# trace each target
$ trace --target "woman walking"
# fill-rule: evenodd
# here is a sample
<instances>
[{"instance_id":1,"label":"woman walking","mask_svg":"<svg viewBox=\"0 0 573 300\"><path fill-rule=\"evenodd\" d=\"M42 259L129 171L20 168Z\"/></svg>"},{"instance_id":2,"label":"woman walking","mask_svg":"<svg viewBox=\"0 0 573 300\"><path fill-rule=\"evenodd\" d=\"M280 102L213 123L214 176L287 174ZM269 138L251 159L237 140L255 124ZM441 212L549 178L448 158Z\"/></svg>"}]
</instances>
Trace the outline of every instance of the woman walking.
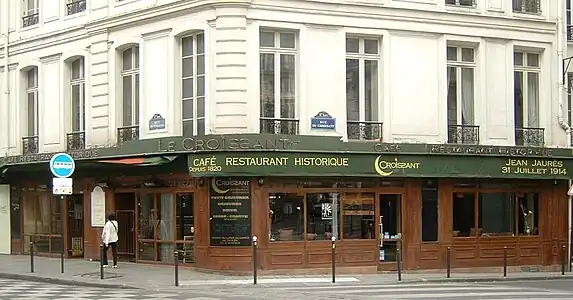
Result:
<instances>
[{"instance_id":1,"label":"woman walking","mask_svg":"<svg viewBox=\"0 0 573 300\"><path fill-rule=\"evenodd\" d=\"M117 252L118 230L118 223L115 219L115 216L112 214L110 214L106 223L103 229L101 238L104 245L103 260L103 266L108 268L108 263L107 252L110 246L112 250L113 262L113 268L117 268Z\"/></svg>"}]
</instances>

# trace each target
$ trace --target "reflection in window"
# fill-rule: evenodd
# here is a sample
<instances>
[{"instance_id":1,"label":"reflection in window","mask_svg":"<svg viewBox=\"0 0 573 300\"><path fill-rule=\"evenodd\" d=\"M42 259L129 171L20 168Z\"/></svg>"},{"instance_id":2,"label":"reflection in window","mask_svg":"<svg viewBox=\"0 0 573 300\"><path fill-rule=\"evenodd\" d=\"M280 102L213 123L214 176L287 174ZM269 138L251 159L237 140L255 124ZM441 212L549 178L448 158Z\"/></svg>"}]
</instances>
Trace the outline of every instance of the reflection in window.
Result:
<instances>
[{"instance_id":1,"label":"reflection in window","mask_svg":"<svg viewBox=\"0 0 573 300\"><path fill-rule=\"evenodd\" d=\"M176 195L176 218L177 222L176 226L177 236L177 240L182 240L189 241L193 239L195 233L194 222L194 208L193 193L182 193Z\"/></svg>"},{"instance_id":2,"label":"reflection in window","mask_svg":"<svg viewBox=\"0 0 573 300\"><path fill-rule=\"evenodd\" d=\"M453 198L453 236L461 237L476 236L477 232L475 226L475 197L474 193L454 193Z\"/></svg>"},{"instance_id":3,"label":"reflection in window","mask_svg":"<svg viewBox=\"0 0 573 300\"><path fill-rule=\"evenodd\" d=\"M538 218L539 202L538 204L539 198L537 193L529 193L525 194L517 194L518 208L518 233L521 235L539 235Z\"/></svg>"},{"instance_id":4,"label":"reflection in window","mask_svg":"<svg viewBox=\"0 0 573 300\"><path fill-rule=\"evenodd\" d=\"M333 232L333 217L339 219L340 214L339 201L339 193L307 193L307 240L330 240L334 234L336 236L340 230L340 226L339 221L337 228L334 228L335 232Z\"/></svg>"},{"instance_id":5,"label":"reflection in window","mask_svg":"<svg viewBox=\"0 0 573 300\"><path fill-rule=\"evenodd\" d=\"M154 209L154 195L152 194L141 195L139 202L139 237L141 239L154 239L154 226L155 222Z\"/></svg>"},{"instance_id":6,"label":"reflection in window","mask_svg":"<svg viewBox=\"0 0 573 300\"><path fill-rule=\"evenodd\" d=\"M431 242L438 241L438 205L439 207L438 198L438 181L435 179L431 180L425 180L423 184L422 191L422 242Z\"/></svg>"},{"instance_id":7,"label":"reflection in window","mask_svg":"<svg viewBox=\"0 0 573 300\"><path fill-rule=\"evenodd\" d=\"M302 240L304 231L303 196L291 193L274 193L269 195L269 220L271 225L270 228L270 241L283 241Z\"/></svg>"},{"instance_id":8,"label":"reflection in window","mask_svg":"<svg viewBox=\"0 0 573 300\"><path fill-rule=\"evenodd\" d=\"M375 200L375 193L345 193L342 199L343 207L343 221L344 227L343 234L343 238L348 239L375 239L375 234L374 222L375 208L374 202Z\"/></svg>"},{"instance_id":9,"label":"reflection in window","mask_svg":"<svg viewBox=\"0 0 573 300\"><path fill-rule=\"evenodd\" d=\"M478 226L482 231L484 235L511 235L514 233L515 223L515 199L511 193L479 193L479 203L478 208L479 222Z\"/></svg>"}]
</instances>

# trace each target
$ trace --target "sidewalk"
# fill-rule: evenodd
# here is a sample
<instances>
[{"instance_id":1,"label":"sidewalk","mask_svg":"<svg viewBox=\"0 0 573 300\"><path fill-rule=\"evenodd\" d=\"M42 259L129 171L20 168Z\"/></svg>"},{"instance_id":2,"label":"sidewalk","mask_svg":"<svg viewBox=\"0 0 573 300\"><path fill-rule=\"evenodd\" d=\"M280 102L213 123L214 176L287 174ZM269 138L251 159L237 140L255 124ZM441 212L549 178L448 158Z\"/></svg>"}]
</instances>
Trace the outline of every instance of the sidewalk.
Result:
<instances>
[{"instance_id":1,"label":"sidewalk","mask_svg":"<svg viewBox=\"0 0 573 300\"><path fill-rule=\"evenodd\" d=\"M70 259L65 261L65 273L61 273L59 259L55 258L35 257L35 272L30 274L30 265L29 256L23 255L0 255L0 278L48 282L60 284L96 287L162 290L174 288L174 267L166 265L156 265L129 263L120 264L119 269L105 268L104 280L100 279L99 261L92 262L80 259ZM479 282L533 280L573 279L573 273L566 272L564 276L559 272L508 272L508 276L504 278L502 272L490 273L457 273L454 268L451 273L451 278L446 278L445 272L435 273L423 273L411 272L402 274L402 282L406 283L427 282ZM232 276L201 272L184 268L179 268L179 289L209 286L236 285L252 285L253 280L252 276ZM323 285L331 282L331 275L312 275L307 276L258 276L258 283L259 287L282 285ZM336 277L337 285L351 284L356 285L363 284L367 285L394 284L398 283L396 272L367 275L340 275Z\"/></svg>"}]
</instances>

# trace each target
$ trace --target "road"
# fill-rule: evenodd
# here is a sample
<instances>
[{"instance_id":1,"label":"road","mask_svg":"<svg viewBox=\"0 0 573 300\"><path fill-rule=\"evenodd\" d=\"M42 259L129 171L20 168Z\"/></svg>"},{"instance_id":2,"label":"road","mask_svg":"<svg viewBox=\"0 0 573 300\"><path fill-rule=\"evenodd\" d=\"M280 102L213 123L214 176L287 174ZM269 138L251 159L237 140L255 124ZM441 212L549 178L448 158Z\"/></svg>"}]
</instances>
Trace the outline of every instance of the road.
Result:
<instances>
[{"instance_id":1,"label":"road","mask_svg":"<svg viewBox=\"0 0 573 300\"><path fill-rule=\"evenodd\" d=\"M120 290L66 286L43 283L0 279L0 299L111 299L179 299L202 300L253 300L258 299L297 300L394 299L485 299L489 300L524 299L573 299L573 288L570 282L565 280L482 283L409 283L370 285L366 284L356 284L286 285L235 285L199 286L188 288L171 289L166 291Z\"/></svg>"}]
</instances>

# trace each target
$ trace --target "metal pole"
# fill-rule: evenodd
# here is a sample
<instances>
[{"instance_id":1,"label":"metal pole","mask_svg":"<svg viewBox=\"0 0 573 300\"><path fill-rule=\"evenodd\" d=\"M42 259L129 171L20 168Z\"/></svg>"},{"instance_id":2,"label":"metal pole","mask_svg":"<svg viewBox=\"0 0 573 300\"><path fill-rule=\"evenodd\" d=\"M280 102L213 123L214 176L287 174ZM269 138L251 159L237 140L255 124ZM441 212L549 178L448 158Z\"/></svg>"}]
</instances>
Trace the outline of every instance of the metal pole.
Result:
<instances>
[{"instance_id":1,"label":"metal pole","mask_svg":"<svg viewBox=\"0 0 573 300\"><path fill-rule=\"evenodd\" d=\"M253 255L252 253L253 269L253 284L257 284L257 241L257 236L253 236L252 239Z\"/></svg>"},{"instance_id":2,"label":"metal pole","mask_svg":"<svg viewBox=\"0 0 573 300\"><path fill-rule=\"evenodd\" d=\"M335 283L336 281L336 255L335 251L336 245L336 237L334 236L331 237L332 245L331 257L332 263L332 283Z\"/></svg>"},{"instance_id":3,"label":"metal pole","mask_svg":"<svg viewBox=\"0 0 573 300\"><path fill-rule=\"evenodd\" d=\"M177 249L174 253L174 266L175 286L178 287L179 285L179 252Z\"/></svg>"},{"instance_id":4,"label":"metal pole","mask_svg":"<svg viewBox=\"0 0 573 300\"><path fill-rule=\"evenodd\" d=\"M62 238L61 253L61 273L64 273L64 260L65 252L64 250L66 242L63 237L64 237L64 222L63 218L60 218ZM65 208L64 201L64 197L62 194L61 199L61 211L64 212L64 206Z\"/></svg>"},{"instance_id":5,"label":"metal pole","mask_svg":"<svg viewBox=\"0 0 573 300\"><path fill-rule=\"evenodd\" d=\"M503 261L503 277L507 277L507 267L508 263L507 258L507 246L504 246Z\"/></svg>"},{"instance_id":6,"label":"metal pole","mask_svg":"<svg viewBox=\"0 0 573 300\"><path fill-rule=\"evenodd\" d=\"M61 259L61 273L64 273L64 249L62 244Z\"/></svg>"},{"instance_id":7,"label":"metal pole","mask_svg":"<svg viewBox=\"0 0 573 300\"><path fill-rule=\"evenodd\" d=\"M566 249L565 245L562 245L561 257L562 257L561 275L565 275L565 271L566 257Z\"/></svg>"},{"instance_id":8,"label":"metal pole","mask_svg":"<svg viewBox=\"0 0 573 300\"><path fill-rule=\"evenodd\" d=\"M447 247L446 268L447 266L447 278L450 278L451 276L451 247Z\"/></svg>"},{"instance_id":9,"label":"metal pole","mask_svg":"<svg viewBox=\"0 0 573 300\"><path fill-rule=\"evenodd\" d=\"M103 262L104 252L104 246L102 242L100 245L100 279L103 280L104 278L104 266Z\"/></svg>"},{"instance_id":10,"label":"metal pole","mask_svg":"<svg viewBox=\"0 0 573 300\"><path fill-rule=\"evenodd\" d=\"M33 273L34 273L34 242L32 241L29 242L30 261L30 272Z\"/></svg>"},{"instance_id":11,"label":"metal pole","mask_svg":"<svg viewBox=\"0 0 573 300\"><path fill-rule=\"evenodd\" d=\"M400 281L402 280L401 267L401 254L400 249L397 249L396 251L397 267L398 281Z\"/></svg>"}]
</instances>

